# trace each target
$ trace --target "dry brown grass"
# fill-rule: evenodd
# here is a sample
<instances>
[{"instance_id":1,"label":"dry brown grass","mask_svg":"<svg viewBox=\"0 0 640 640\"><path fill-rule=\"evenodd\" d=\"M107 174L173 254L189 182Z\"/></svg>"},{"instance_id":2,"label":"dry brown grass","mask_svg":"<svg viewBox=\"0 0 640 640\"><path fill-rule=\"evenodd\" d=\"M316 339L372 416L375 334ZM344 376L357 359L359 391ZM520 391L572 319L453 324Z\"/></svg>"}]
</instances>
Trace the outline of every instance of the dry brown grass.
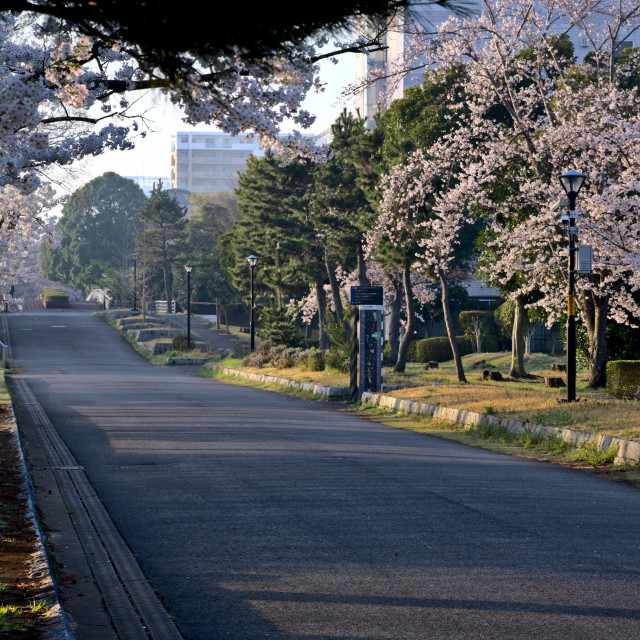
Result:
<instances>
[{"instance_id":1,"label":"dry brown grass","mask_svg":"<svg viewBox=\"0 0 640 640\"><path fill-rule=\"evenodd\" d=\"M333 370L328 370L315 372L301 369L297 367L281 369L272 366L256 367L252 367L240 366L243 371L265 375L282 377L300 382L312 383L324 386L349 386L349 376Z\"/></svg>"},{"instance_id":2,"label":"dry brown grass","mask_svg":"<svg viewBox=\"0 0 640 640\"><path fill-rule=\"evenodd\" d=\"M442 406L458 408L552 426L558 426L640 440L640 403L633 401L626 401L603 399L591 399L569 404L561 404L557 401L562 398L562 394L541 392L537 390L520 389L508 383L502 386L488 384L450 385L425 386L391 392L391 395Z\"/></svg>"}]
</instances>

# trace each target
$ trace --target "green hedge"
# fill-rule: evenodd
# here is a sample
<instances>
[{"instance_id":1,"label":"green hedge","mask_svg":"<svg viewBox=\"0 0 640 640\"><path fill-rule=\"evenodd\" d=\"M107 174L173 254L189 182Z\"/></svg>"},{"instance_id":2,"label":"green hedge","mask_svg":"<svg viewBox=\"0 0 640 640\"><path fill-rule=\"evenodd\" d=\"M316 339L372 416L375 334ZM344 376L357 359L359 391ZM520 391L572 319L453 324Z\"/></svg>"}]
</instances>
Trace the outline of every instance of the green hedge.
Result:
<instances>
[{"instance_id":1,"label":"green hedge","mask_svg":"<svg viewBox=\"0 0 640 640\"><path fill-rule=\"evenodd\" d=\"M54 287L44 287L40 292L39 296L46 308L64 308L69 307L69 302L68 295L64 290Z\"/></svg>"},{"instance_id":2,"label":"green hedge","mask_svg":"<svg viewBox=\"0 0 640 640\"><path fill-rule=\"evenodd\" d=\"M612 395L619 398L628 398L632 397L634 393L640 389L640 360L620 360L616 361L609 361L606 368L607 388L607 392Z\"/></svg>"},{"instance_id":3,"label":"green hedge","mask_svg":"<svg viewBox=\"0 0 640 640\"><path fill-rule=\"evenodd\" d=\"M216 315L217 307L216 303L206 302L196 302L192 301L190 307L191 305L191 312L195 314L210 315Z\"/></svg>"},{"instance_id":4,"label":"green hedge","mask_svg":"<svg viewBox=\"0 0 640 640\"><path fill-rule=\"evenodd\" d=\"M500 338L495 335L487 335L482 337L482 346L483 352L488 353L496 352L500 351L501 343Z\"/></svg>"},{"instance_id":5,"label":"green hedge","mask_svg":"<svg viewBox=\"0 0 640 640\"><path fill-rule=\"evenodd\" d=\"M437 337L415 340L410 345L408 359L411 362L416 362L425 363L429 361L445 362L453 358L451 347L447 337ZM472 353L472 348L471 339L467 336L455 336L462 356Z\"/></svg>"}]
</instances>

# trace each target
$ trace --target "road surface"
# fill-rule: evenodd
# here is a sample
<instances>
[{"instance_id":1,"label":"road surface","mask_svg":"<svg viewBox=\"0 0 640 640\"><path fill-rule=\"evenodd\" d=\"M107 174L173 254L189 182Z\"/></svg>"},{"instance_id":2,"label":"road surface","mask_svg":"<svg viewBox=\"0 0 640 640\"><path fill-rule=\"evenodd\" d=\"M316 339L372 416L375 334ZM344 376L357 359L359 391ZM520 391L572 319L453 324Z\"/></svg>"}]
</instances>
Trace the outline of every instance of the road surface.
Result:
<instances>
[{"instance_id":1,"label":"road surface","mask_svg":"<svg viewBox=\"0 0 640 640\"><path fill-rule=\"evenodd\" d=\"M338 406L292 398L265 391L232 386L149 365L117 333L98 318L76 310L13 314L9 320L14 363L91 483L148 578L187 640L269 640L568 639L640 638L640 491L604 481L585 472L509 457L410 432L389 428L339 410Z\"/></svg>"}]
</instances>

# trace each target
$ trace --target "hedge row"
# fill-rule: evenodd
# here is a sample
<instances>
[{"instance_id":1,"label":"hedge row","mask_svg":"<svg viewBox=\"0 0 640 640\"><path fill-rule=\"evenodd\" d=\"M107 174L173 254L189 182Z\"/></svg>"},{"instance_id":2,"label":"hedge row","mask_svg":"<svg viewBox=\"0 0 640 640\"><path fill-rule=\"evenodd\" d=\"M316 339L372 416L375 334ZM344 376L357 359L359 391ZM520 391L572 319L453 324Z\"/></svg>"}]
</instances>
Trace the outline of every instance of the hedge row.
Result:
<instances>
[{"instance_id":1,"label":"hedge row","mask_svg":"<svg viewBox=\"0 0 640 640\"><path fill-rule=\"evenodd\" d=\"M65 308L69 306L68 294L64 290L54 287L44 287L40 292L39 296L46 308Z\"/></svg>"},{"instance_id":2,"label":"hedge row","mask_svg":"<svg viewBox=\"0 0 640 640\"><path fill-rule=\"evenodd\" d=\"M619 360L617 361L609 361L606 368L607 392L612 395L619 398L631 398L640 388L640 360Z\"/></svg>"},{"instance_id":3,"label":"hedge row","mask_svg":"<svg viewBox=\"0 0 640 640\"><path fill-rule=\"evenodd\" d=\"M196 302L192 301L190 305L192 313L206 315L216 315L217 307L216 303L204 302Z\"/></svg>"},{"instance_id":4,"label":"hedge row","mask_svg":"<svg viewBox=\"0 0 640 640\"><path fill-rule=\"evenodd\" d=\"M453 355L448 337L437 337L415 340L410 345L408 359L411 362L416 362L425 363L429 361L445 362L452 359ZM456 339L462 356L467 355L472 353L472 346L471 339L467 336L457 336Z\"/></svg>"}]
</instances>

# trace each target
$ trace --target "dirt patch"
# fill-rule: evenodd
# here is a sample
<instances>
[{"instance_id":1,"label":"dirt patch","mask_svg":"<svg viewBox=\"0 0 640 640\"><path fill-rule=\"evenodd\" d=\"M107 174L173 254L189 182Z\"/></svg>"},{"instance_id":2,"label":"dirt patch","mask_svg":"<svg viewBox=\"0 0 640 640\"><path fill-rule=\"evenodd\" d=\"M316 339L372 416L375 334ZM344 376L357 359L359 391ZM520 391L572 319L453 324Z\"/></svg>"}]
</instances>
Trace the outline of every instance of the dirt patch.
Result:
<instances>
[{"instance_id":1,"label":"dirt patch","mask_svg":"<svg viewBox=\"0 0 640 640\"><path fill-rule=\"evenodd\" d=\"M9 417L4 409L0 409L0 636L7 639L40 640L48 630L48 624L44 617L46 613L46 605L38 598L40 586L38 580L32 576L33 555L36 550L37 535L32 526L26 498L23 494L20 459L15 440L10 428Z\"/></svg>"}]
</instances>

